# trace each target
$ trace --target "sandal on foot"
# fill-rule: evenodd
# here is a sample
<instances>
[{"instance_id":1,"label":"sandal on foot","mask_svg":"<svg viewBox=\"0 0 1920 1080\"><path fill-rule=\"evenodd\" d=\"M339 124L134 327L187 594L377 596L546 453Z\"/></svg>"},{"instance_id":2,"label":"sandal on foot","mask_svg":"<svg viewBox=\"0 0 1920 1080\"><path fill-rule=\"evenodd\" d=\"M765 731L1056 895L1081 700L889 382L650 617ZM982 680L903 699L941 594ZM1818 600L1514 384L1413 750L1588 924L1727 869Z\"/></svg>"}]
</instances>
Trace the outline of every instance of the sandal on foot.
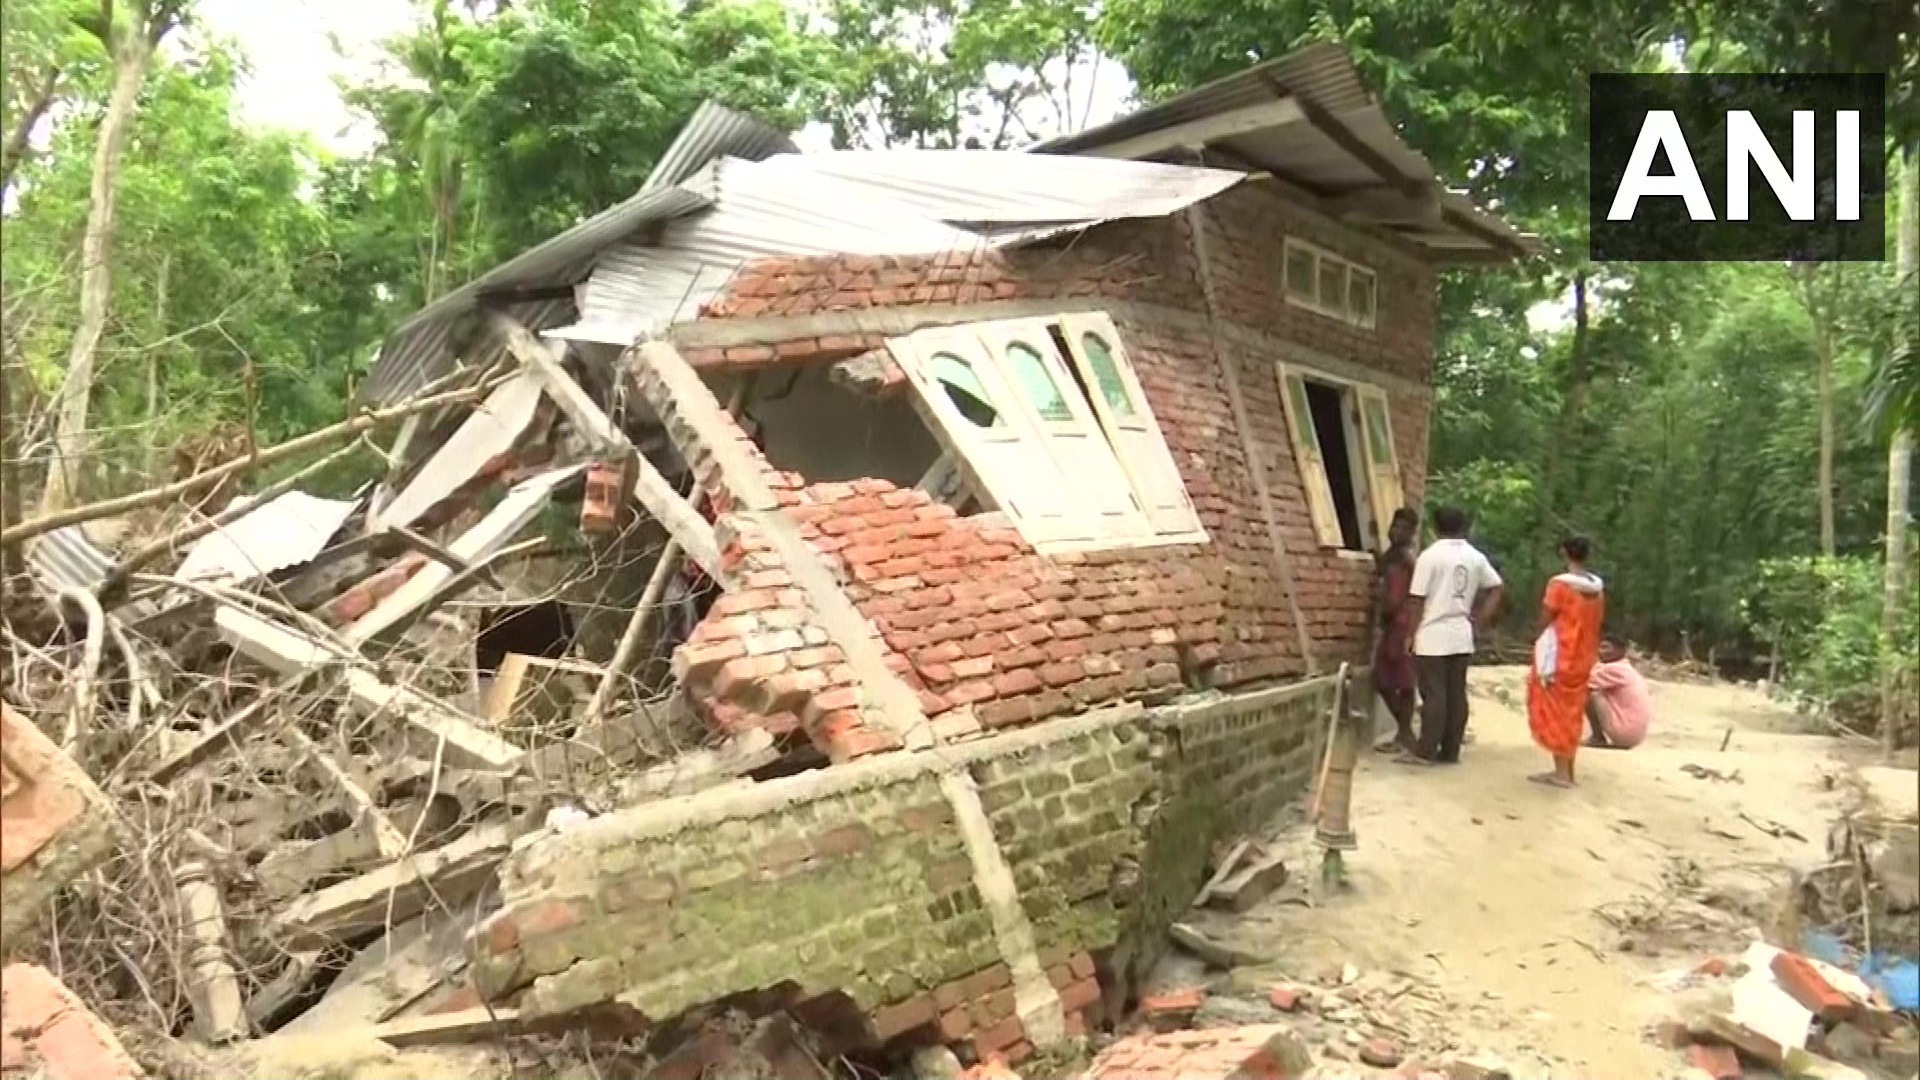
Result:
<instances>
[{"instance_id":1,"label":"sandal on foot","mask_svg":"<svg viewBox=\"0 0 1920 1080\"><path fill-rule=\"evenodd\" d=\"M1566 789L1575 786L1570 782L1553 773L1549 772L1527 776L1528 781L1546 786Z\"/></svg>"}]
</instances>

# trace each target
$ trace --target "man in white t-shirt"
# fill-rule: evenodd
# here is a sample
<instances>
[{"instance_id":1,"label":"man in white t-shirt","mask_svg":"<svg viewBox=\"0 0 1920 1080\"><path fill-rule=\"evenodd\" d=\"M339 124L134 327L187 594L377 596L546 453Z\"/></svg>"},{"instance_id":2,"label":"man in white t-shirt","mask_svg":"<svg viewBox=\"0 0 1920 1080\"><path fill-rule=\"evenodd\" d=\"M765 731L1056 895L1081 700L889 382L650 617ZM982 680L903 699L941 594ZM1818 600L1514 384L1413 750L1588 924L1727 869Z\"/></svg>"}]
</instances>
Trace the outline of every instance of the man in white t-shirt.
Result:
<instances>
[{"instance_id":1,"label":"man in white t-shirt","mask_svg":"<svg viewBox=\"0 0 1920 1080\"><path fill-rule=\"evenodd\" d=\"M1440 508L1432 518L1437 539L1420 554L1414 567L1410 593L1416 605L1415 631L1411 641L1421 699L1421 718L1417 759L1429 762L1457 763L1468 719L1467 672L1475 647L1475 630L1495 617L1504 593L1503 580L1484 554L1466 540L1470 523L1464 511L1452 506Z\"/></svg>"}]
</instances>

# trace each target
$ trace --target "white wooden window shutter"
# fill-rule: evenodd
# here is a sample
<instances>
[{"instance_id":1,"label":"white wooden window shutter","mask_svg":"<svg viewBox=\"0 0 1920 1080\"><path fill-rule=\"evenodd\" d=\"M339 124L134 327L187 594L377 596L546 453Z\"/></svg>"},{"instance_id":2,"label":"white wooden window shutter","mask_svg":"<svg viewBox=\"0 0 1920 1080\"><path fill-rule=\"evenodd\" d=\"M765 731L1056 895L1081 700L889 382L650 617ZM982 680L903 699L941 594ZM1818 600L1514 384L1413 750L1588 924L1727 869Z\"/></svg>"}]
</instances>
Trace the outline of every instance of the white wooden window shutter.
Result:
<instances>
[{"instance_id":1,"label":"white wooden window shutter","mask_svg":"<svg viewBox=\"0 0 1920 1080\"><path fill-rule=\"evenodd\" d=\"M1070 484L1067 500L1093 525L1096 539L1118 541L1141 540L1151 536L1154 530L1087 400L1078 392L1053 339L1047 319L986 322L973 326L998 365L1002 381L1010 387L1027 422L1031 425Z\"/></svg>"},{"instance_id":2,"label":"white wooden window shutter","mask_svg":"<svg viewBox=\"0 0 1920 1080\"><path fill-rule=\"evenodd\" d=\"M1369 488L1378 525L1377 535L1384 540L1393 514L1404 505L1404 495L1391 425L1388 397L1379 387L1361 385L1356 388L1362 423L1362 447L1367 460Z\"/></svg>"},{"instance_id":3,"label":"white wooden window shutter","mask_svg":"<svg viewBox=\"0 0 1920 1080\"><path fill-rule=\"evenodd\" d=\"M1096 538L1095 524L1079 513L1071 483L1029 420L1013 390L1001 378L999 367L972 328L956 327L932 329L888 341L889 350L908 376L926 420L999 508L1033 545L1090 541Z\"/></svg>"},{"instance_id":4,"label":"white wooden window shutter","mask_svg":"<svg viewBox=\"0 0 1920 1080\"><path fill-rule=\"evenodd\" d=\"M1059 323L1071 357L1117 456L1152 527L1157 535L1187 537L1200 541L1207 539L1177 466L1114 325L1105 313L1061 316Z\"/></svg>"},{"instance_id":5,"label":"white wooden window shutter","mask_svg":"<svg viewBox=\"0 0 1920 1080\"><path fill-rule=\"evenodd\" d=\"M1317 538L1321 546L1338 547L1343 546L1343 537L1324 460L1312 416L1303 375L1284 364L1277 364L1284 410L1294 445L1297 469Z\"/></svg>"}]
</instances>

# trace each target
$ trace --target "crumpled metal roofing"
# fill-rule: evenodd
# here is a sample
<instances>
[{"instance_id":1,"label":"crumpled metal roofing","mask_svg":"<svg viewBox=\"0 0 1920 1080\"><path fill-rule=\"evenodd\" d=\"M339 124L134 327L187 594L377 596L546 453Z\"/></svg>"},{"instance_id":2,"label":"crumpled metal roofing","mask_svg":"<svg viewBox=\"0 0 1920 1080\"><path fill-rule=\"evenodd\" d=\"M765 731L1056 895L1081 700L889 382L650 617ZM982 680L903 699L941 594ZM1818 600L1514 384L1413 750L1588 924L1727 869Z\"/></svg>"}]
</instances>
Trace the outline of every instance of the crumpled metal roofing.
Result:
<instances>
[{"instance_id":1,"label":"crumpled metal roofing","mask_svg":"<svg viewBox=\"0 0 1920 1080\"><path fill-rule=\"evenodd\" d=\"M802 156L782 132L709 102L696 113L635 197L504 264L422 310L391 334L362 393L373 402L392 403L433 381L453 365L477 303L488 295L575 286L572 300L522 300L518 316L531 328L558 337L626 346L647 330L693 314L746 261L771 255L921 253L1019 243L1034 236L1120 217L1158 216L1210 196L1242 178L1237 172L1112 160L1038 157L1011 151L850 151ZM479 367L496 360L497 348L485 347L464 358ZM644 244L628 240L650 224L659 231Z\"/></svg>"},{"instance_id":2,"label":"crumpled metal roofing","mask_svg":"<svg viewBox=\"0 0 1920 1080\"><path fill-rule=\"evenodd\" d=\"M287 492L194 543L173 576L182 581L242 583L307 562L319 554L360 504L360 500L324 500L296 490Z\"/></svg>"},{"instance_id":3,"label":"crumpled metal roofing","mask_svg":"<svg viewBox=\"0 0 1920 1080\"><path fill-rule=\"evenodd\" d=\"M370 404L391 404L405 398L451 369L479 300L490 294L576 284L586 277L600 251L649 223L666 220L711 204L711 193L702 189L700 170L718 154L754 159L794 148L788 136L758 120L709 102L696 111L636 195L501 265L426 306L389 335L360 394ZM539 300L535 311L514 314L535 330L560 325L571 317L569 300ZM468 357L473 364L483 365L498 357Z\"/></svg>"}]
</instances>

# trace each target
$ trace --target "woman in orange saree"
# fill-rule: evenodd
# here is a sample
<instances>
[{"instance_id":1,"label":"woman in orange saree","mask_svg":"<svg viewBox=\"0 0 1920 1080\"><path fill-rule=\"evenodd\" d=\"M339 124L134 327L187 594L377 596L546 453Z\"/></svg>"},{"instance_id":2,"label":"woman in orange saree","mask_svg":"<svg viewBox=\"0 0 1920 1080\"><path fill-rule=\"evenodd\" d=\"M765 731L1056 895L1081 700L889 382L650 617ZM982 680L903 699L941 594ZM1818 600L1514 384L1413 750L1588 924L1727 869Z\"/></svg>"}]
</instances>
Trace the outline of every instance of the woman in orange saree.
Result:
<instances>
[{"instance_id":1,"label":"woman in orange saree","mask_svg":"<svg viewBox=\"0 0 1920 1080\"><path fill-rule=\"evenodd\" d=\"M1586 537L1574 536L1563 541L1559 549L1567 568L1549 582L1544 594L1527 696L1529 727L1534 740L1553 757L1553 771L1529 777L1534 782L1567 788L1575 785L1575 756L1583 735L1590 673L1596 661L1606 606L1602 579L1585 569L1591 546Z\"/></svg>"}]
</instances>

